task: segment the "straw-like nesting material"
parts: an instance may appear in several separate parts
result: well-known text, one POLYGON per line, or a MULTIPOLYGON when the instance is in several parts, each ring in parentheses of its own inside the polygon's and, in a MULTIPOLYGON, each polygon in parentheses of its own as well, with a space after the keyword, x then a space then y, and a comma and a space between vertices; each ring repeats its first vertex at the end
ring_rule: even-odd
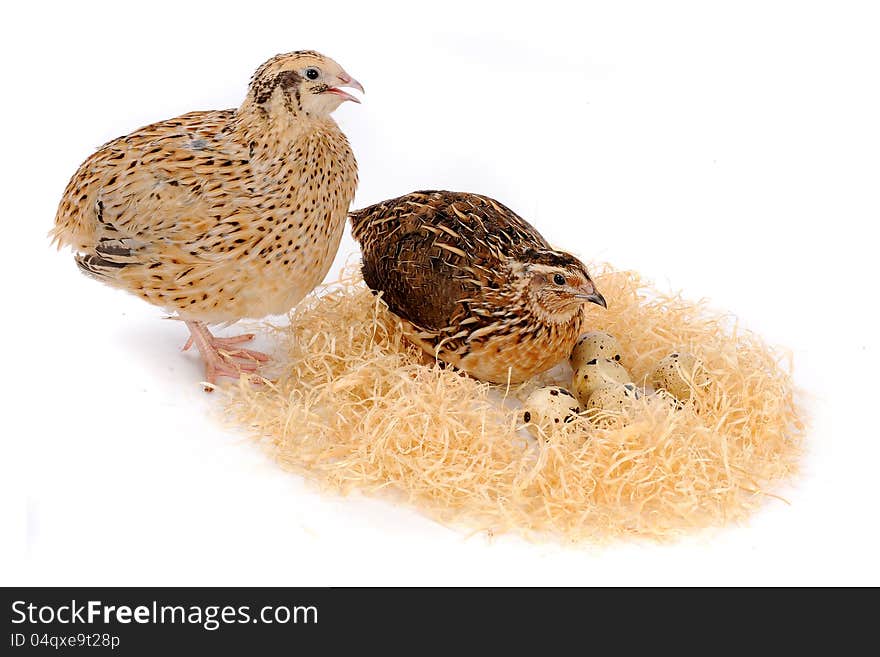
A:
MULTIPOLYGON (((702 359, 712 383, 680 411, 645 395, 625 416, 611 416, 597 425, 582 417, 539 441, 523 430, 518 404, 537 382, 505 390, 429 363, 403 337, 394 319, 354 274, 309 299, 291 312, 289 327, 277 328, 282 376, 260 387, 243 381, 229 391, 229 415, 259 436, 281 465, 336 490, 392 491, 440 521, 495 533, 513 529, 530 535, 569 540, 604 540, 625 535, 659 537, 742 519, 796 469, 803 432, 788 367, 757 335, 738 329, 729 318, 675 296, 666 296, 649 287, 636 273, 605 269, 594 277, 609 302, 608 309, 589 309, 591 327, 617 336, 623 348, 623 360, 636 382, 643 384, 655 363, 671 351, 687 349, 702 359)), ((543 380, 567 385, 570 372, 565 366, 543 380)))

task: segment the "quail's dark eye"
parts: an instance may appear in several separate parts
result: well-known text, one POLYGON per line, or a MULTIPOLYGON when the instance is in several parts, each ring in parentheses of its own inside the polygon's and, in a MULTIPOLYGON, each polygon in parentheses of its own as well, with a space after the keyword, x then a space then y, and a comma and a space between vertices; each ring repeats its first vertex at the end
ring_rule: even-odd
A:
POLYGON ((312 67, 305 69, 305 76, 310 80, 315 80, 319 78, 320 74, 319 69, 312 67))
POLYGON ((556 285, 564 285, 566 281, 563 275, 557 273, 556 275, 555 273, 553 280, 556 285))

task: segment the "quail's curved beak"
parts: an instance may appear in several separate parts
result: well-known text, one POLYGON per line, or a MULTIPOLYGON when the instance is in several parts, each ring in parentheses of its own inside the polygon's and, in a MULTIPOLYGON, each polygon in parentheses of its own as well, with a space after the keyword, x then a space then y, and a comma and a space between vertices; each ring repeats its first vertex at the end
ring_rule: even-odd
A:
POLYGON ((591 281, 590 281, 584 294, 578 294, 577 297, 584 300, 601 306, 607 309, 607 304, 605 299, 601 293, 597 290, 591 281))
POLYGON ((349 100, 358 103, 362 102, 358 98, 342 90, 338 87, 348 87, 356 89, 362 93, 365 93, 363 86, 356 80, 346 73, 342 72, 336 77, 339 81, 339 85, 334 87, 330 87, 323 93, 328 93, 338 95, 344 100, 349 100))
POLYGON ((586 300, 601 306, 607 309, 607 304, 605 299, 602 294, 597 291, 592 294, 586 296, 586 300))

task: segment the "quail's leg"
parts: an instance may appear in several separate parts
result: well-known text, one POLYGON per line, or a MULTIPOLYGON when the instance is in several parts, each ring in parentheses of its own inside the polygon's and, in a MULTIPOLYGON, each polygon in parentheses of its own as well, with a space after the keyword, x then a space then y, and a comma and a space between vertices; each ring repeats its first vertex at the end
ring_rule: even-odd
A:
MULTIPOLYGON (((221 337, 211 336, 213 344, 218 347, 227 347, 239 344, 253 340, 256 334, 250 333, 236 336, 226 337, 221 337)), ((183 351, 187 351, 193 344, 193 337, 192 333, 182 348, 183 351)))
POLYGON ((237 378, 243 372, 249 373, 256 372, 260 364, 269 360, 269 356, 261 352, 235 346, 253 339, 253 334, 246 334, 227 338, 215 337, 203 322, 193 321, 185 321, 192 335, 182 349, 186 350, 195 345, 205 363, 207 383, 214 384, 220 376, 237 378))

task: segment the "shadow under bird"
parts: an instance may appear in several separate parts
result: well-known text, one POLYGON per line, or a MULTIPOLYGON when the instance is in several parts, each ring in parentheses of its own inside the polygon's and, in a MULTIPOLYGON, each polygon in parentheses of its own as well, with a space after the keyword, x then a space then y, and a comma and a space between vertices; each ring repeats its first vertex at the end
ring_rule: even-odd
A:
POLYGON ((585 303, 607 306, 582 262, 570 254, 553 249, 534 227, 503 204, 482 195, 444 191, 419 191, 349 213, 354 236, 363 249, 363 279, 373 291, 380 294, 392 313, 401 319, 407 336, 427 353, 482 380, 498 383, 521 382, 567 359, 585 324, 585 303))
POLYGON ((334 259, 357 183, 357 165, 349 143, 330 115, 345 100, 360 102, 341 87, 364 89, 333 60, 311 50, 276 55, 259 67, 252 77, 245 100, 238 109, 194 112, 153 124, 107 143, 82 164, 65 189, 51 235, 56 244, 73 248, 79 269, 96 279, 139 296, 184 321, 192 334, 185 348, 195 344, 205 363, 207 381, 254 371, 268 356, 239 346, 253 334, 218 339, 206 326, 287 312, 322 281, 334 259))

